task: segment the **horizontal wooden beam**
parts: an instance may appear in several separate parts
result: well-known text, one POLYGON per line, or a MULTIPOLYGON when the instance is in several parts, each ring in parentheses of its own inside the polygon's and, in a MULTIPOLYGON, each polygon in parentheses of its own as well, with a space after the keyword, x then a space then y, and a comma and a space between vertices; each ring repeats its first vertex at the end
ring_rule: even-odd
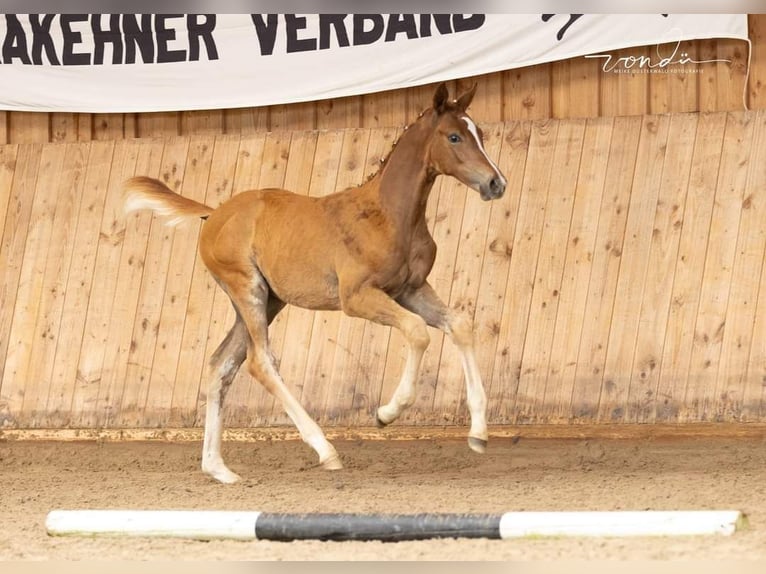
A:
MULTIPOLYGON (((683 424, 590 424, 552 425, 506 425, 489 427, 490 439, 657 439, 703 437, 732 438, 766 438, 766 423, 687 423, 683 424)), ((132 429, 0 429, 0 441, 147 441, 192 442, 202 441, 204 431, 200 428, 132 429)), ((374 427, 347 428, 331 427, 325 430, 328 440, 412 440, 435 439, 451 440, 466 439, 467 429, 459 426, 429 427, 403 427, 380 430, 374 427)), ((224 429, 224 440, 235 442, 282 441, 301 440, 298 432, 291 427, 246 428, 224 429)))

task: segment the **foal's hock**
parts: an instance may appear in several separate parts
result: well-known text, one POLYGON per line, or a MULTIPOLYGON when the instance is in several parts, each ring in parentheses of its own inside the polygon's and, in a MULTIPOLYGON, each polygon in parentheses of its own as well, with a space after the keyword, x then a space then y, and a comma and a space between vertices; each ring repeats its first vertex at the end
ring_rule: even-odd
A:
POLYGON ((246 360, 249 373, 279 400, 304 439, 317 453, 321 464, 329 470, 343 467, 337 453, 316 423, 286 388, 268 349, 268 325, 286 304, 317 310, 336 310, 400 329, 410 346, 403 375, 390 401, 377 410, 378 425, 389 425, 414 401, 419 367, 430 338, 425 325, 436 327, 450 336, 461 353, 471 420, 468 442, 473 451, 483 452, 487 444, 486 397, 474 355, 471 320, 457 314, 439 299, 427 281, 437 250, 425 220, 426 203, 437 175, 453 176, 488 200, 503 196, 507 181, 483 147, 481 131, 466 113, 477 86, 452 101, 443 83, 435 91, 433 105, 405 130, 379 172, 362 185, 316 199, 277 189, 242 191, 215 209, 176 194, 156 178, 136 177, 126 181, 126 210, 149 209, 169 218, 172 225, 188 218, 205 218, 198 249, 207 268, 232 301, 236 314, 236 322, 211 358, 202 464, 203 471, 225 484, 240 478, 224 464, 221 453, 223 400, 237 371, 246 360))

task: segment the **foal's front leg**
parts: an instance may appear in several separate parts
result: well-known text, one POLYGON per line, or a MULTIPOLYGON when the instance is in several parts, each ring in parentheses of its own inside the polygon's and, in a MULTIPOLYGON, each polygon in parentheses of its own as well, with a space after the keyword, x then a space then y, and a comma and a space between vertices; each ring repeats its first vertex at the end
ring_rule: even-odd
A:
POLYGON ((471 417, 471 426, 468 440, 470 448, 477 452, 485 452, 488 436, 486 417, 487 399, 474 353, 473 328, 469 319, 451 309, 443 303, 428 282, 424 283, 421 287, 407 292, 397 299, 401 305, 422 317, 428 325, 439 329, 450 336, 460 353, 466 381, 467 395, 467 403, 471 417))
POLYGON ((380 324, 394 327, 400 330, 408 341, 409 350, 405 368, 399 383, 389 402, 377 410, 377 423, 382 426, 388 425, 398 418, 404 410, 414 403, 416 394, 416 384, 423 355, 430 341, 425 322, 420 316, 405 309, 381 290, 373 287, 365 287, 358 289, 348 289, 341 299, 343 311, 348 315, 364 318, 380 324))

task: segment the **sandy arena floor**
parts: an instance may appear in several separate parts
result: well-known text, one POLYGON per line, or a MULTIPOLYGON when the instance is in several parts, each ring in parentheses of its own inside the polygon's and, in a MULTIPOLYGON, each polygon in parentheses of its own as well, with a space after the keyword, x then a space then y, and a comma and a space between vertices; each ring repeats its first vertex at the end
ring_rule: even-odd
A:
POLYGON ((76 559, 269 560, 458 560, 655 559, 766 559, 766 438, 618 440, 522 439, 515 444, 509 439, 494 439, 486 456, 473 454, 461 440, 381 441, 334 441, 347 468, 333 473, 315 467, 313 453, 302 442, 284 441, 224 444, 224 454, 231 467, 246 479, 238 485, 225 486, 212 482, 198 471, 201 446, 198 442, 48 442, 0 440, 0 560, 76 559), (47 512, 53 508, 218 509, 288 512, 503 512, 513 510, 738 509, 748 513, 750 527, 729 537, 594 539, 450 540, 396 543, 362 542, 205 542, 161 539, 69 538, 48 537, 43 526, 47 512))

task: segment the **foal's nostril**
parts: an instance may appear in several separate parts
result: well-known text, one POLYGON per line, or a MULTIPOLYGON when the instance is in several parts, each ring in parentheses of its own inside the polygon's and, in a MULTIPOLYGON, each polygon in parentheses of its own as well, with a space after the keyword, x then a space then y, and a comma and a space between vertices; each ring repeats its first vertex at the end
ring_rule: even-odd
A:
POLYGON ((489 186, 491 192, 494 197, 500 197, 504 193, 505 185, 503 181, 500 178, 496 177, 491 180, 489 186))

